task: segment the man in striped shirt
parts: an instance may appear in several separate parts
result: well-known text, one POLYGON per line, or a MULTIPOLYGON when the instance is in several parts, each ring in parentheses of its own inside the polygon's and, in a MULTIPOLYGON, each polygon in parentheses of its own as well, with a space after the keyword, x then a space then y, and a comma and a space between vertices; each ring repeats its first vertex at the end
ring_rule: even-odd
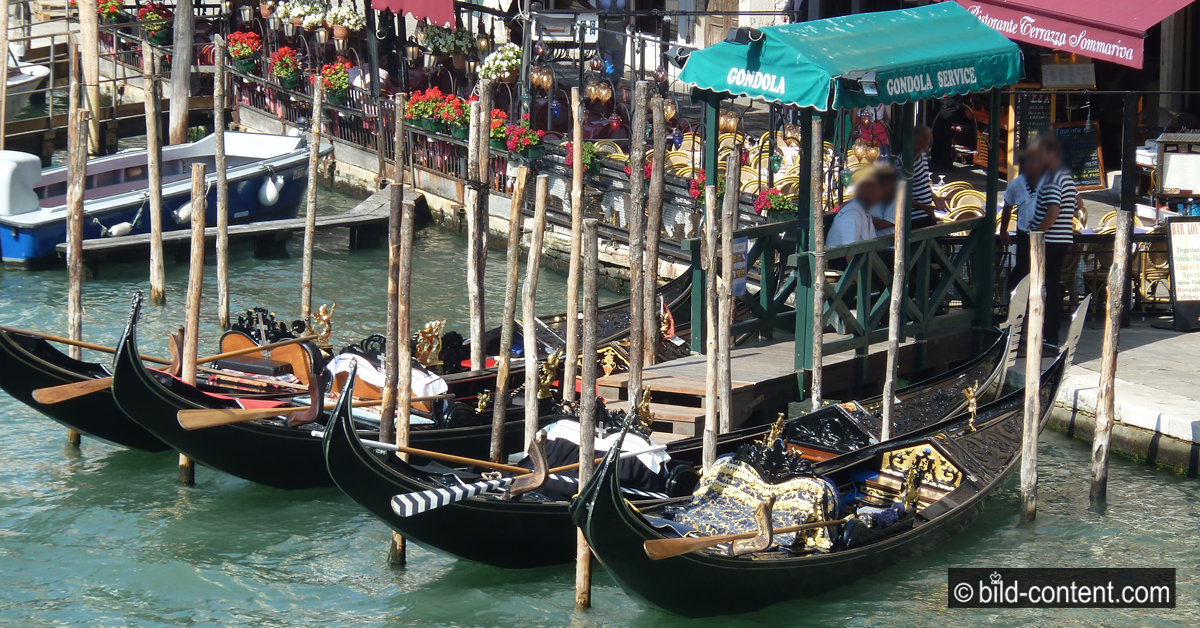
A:
POLYGON ((1039 141, 1038 148, 1045 167, 1045 177, 1037 196, 1036 209, 1032 222, 1035 231, 1046 233, 1045 267, 1046 271, 1046 295, 1044 337, 1046 343, 1057 346, 1059 342, 1059 333, 1064 306, 1064 292, 1062 280, 1064 260, 1073 242, 1073 219, 1077 202, 1077 191, 1069 167, 1062 163, 1062 145, 1054 136, 1046 136, 1039 141))
POLYGON ((924 125, 917 125, 914 141, 914 171, 912 181, 912 228, 916 229, 933 225, 934 199, 931 182, 931 175, 929 165, 929 151, 931 144, 932 136, 930 128, 924 125))

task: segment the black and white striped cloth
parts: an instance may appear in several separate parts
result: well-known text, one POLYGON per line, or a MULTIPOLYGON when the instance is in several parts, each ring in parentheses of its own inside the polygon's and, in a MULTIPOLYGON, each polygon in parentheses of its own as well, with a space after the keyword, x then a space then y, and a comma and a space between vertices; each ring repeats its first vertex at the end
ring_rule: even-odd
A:
POLYGON ((1059 210, 1056 220, 1046 231, 1046 243, 1073 243, 1073 218, 1077 204, 1077 192, 1075 183, 1068 168, 1061 168, 1056 172, 1048 174, 1037 197, 1036 210, 1031 227, 1036 229, 1042 222, 1046 216, 1049 206, 1058 204, 1059 210))
MULTIPOLYGON (((932 206, 934 202, 934 196, 931 183, 931 175, 929 165, 929 154, 926 152, 917 157, 915 161, 912 182, 912 196, 913 202, 932 206)), ((914 220, 924 219, 929 216, 924 209, 914 206, 912 216, 914 220)))
MULTIPOLYGON (((621 491, 624 493, 651 499, 665 499, 669 496, 663 493, 647 491, 625 487, 621 487, 621 491)), ((564 476, 556 474, 549 474, 548 479, 555 480, 571 484, 578 484, 578 478, 573 476, 564 476)))
POLYGON ((392 499, 392 510, 402 517, 408 517, 472 497, 484 492, 505 488, 514 480, 510 478, 493 479, 462 486, 434 489, 418 492, 395 495, 392 499))

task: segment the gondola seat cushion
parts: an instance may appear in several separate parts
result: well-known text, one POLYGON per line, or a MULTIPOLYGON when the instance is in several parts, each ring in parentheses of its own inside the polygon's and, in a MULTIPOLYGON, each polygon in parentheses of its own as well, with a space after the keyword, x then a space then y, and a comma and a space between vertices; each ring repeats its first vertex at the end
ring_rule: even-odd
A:
MULTIPOLYGON (((702 476, 691 503, 675 517, 675 521, 695 529, 700 535, 718 535, 753 531, 757 529, 754 514, 759 505, 771 497, 775 497, 771 523, 776 528, 837 518, 839 503, 837 491, 832 483, 819 476, 794 477, 775 484, 768 483, 751 464, 728 455, 721 458, 702 476)), ((795 533, 776 535, 775 539, 780 545, 803 547, 827 552, 833 547, 834 533, 827 527, 795 533)))

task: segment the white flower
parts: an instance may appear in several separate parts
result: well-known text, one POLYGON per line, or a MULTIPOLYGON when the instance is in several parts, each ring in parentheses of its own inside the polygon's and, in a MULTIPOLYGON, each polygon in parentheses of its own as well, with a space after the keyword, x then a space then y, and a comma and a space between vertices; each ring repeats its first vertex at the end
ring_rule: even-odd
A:
POLYGON ((301 25, 306 29, 315 29, 323 26, 325 19, 324 13, 312 13, 306 15, 301 25))
POLYGON ((498 79, 519 68, 521 60, 521 48, 514 43, 507 43, 488 56, 483 62, 479 71, 480 76, 491 79, 498 79))
POLYGON ((332 25, 344 26, 353 31, 359 31, 365 28, 365 18, 348 6, 340 6, 331 10, 325 14, 325 19, 332 25))

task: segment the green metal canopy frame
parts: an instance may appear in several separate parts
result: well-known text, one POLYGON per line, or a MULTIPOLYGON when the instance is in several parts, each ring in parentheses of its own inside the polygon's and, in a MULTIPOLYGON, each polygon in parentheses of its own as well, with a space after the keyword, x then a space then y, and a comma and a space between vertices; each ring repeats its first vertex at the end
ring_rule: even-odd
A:
POLYGON ((847 16, 796 24, 760 27, 763 38, 744 44, 722 42, 691 53, 679 79, 697 88, 811 108, 820 111, 906 102, 981 91, 1017 83, 1022 77, 1022 55, 1017 45, 954 2, 944 2, 924 7, 847 16))

